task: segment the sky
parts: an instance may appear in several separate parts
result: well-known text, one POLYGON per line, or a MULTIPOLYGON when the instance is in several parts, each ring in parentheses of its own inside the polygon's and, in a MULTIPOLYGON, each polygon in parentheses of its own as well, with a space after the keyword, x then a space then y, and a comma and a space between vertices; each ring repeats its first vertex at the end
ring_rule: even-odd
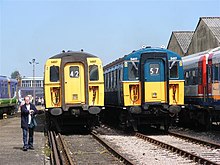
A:
POLYGON ((87 52, 100 57, 104 65, 135 50, 139 49, 144 45, 149 45, 153 47, 159 47, 163 45, 166 47, 169 41, 172 31, 194 31, 199 21, 199 17, 220 16, 220 0, 128 0, 123 0, 119 1, 113 0, 83 0, 79 1, 73 0, 28 0, 24 1, 18 0, 0 0, 0 75, 2 75, 10 77, 11 73, 17 70, 23 76, 33 76, 33 67, 29 62, 35 59, 39 64, 36 65, 36 76, 43 76, 44 69, 44 65, 47 59, 59 53, 63 50, 79 51, 82 49, 87 52))

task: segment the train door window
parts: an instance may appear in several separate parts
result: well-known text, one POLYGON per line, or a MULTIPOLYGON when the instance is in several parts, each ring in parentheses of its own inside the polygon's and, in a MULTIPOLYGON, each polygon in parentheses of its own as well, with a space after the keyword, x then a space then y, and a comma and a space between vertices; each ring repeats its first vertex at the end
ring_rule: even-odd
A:
POLYGON ((212 66, 208 66, 208 83, 211 83, 212 78, 211 67, 212 66))
POLYGON ((107 81, 106 84, 108 90, 109 88, 109 73, 106 73, 106 77, 107 81))
POLYGON ((120 81, 120 75, 121 71, 120 73, 120 67, 118 70, 118 84, 120 81))
POLYGON ((196 75, 196 70, 192 70, 191 74, 192 72, 192 85, 196 85, 197 78, 196 75))
POLYGON ((111 75, 110 77, 111 72, 109 72, 108 75, 108 87, 110 90, 111 79, 111 75))
POLYGON ((117 87, 118 81, 118 70, 116 68, 115 73, 115 89, 117 87))
POLYGON ((90 65, 89 68, 89 73, 90 81, 95 81, 99 80, 98 66, 96 65, 90 65))
POLYGON ((202 84, 202 68, 199 67, 198 70, 198 84, 202 84))
POLYGON ((11 86, 12 90, 11 93, 11 97, 13 97, 15 93, 15 85, 13 85, 11 86))
POLYGON ((70 66, 69 71, 69 76, 72 78, 79 78, 80 75, 79 68, 78 66, 70 66))
POLYGON ((128 65, 128 79, 131 80, 138 80, 138 76, 139 78, 138 73, 138 62, 131 61, 133 62, 129 62, 128 65))
POLYGON ((1 92, 2 90, 2 95, 4 95, 4 82, 2 82, 2 83, 1 86, 2 84, 1 90, 2 88, 1 92))
POLYGON ((123 79, 123 69, 121 67, 120 72, 120 81, 124 80, 123 79))
POLYGON ((189 77, 189 72, 187 70, 185 73, 185 85, 188 85, 189 77))
POLYGON ((8 93, 8 90, 6 82, 5 84, 5 95, 9 94, 8 93))
POLYGON ((220 75, 219 69, 220 69, 218 64, 214 64, 216 65, 213 65, 213 77, 214 75, 213 79, 214 81, 218 81, 219 79, 219 73, 220 75))
POLYGON ((111 90, 114 86, 113 87, 114 84, 114 73, 115 72, 111 71, 111 90))
POLYGON ((104 85, 106 88, 106 74, 104 74, 104 85))
POLYGON ((198 84, 198 68, 196 68, 195 71, 195 84, 198 84))
POLYGON ((59 66, 51 66, 50 69, 50 80, 51 82, 55 82, 59 81, 59 66))
POLYGON ((220 82, 220 62, 218 65, 218 79, 220 82))
POLYGON ((150 71, 149 69, 150 75, 159 75, 160 73, 160 69, 159 64, 157 64, 153 63, 155 64, 150 64, 150 69, 149 67, 150 71))
POLYGON ((115 70, 113 70, 112 73, 113 78, 112 87, 113 89, 115 86, 115 70))
POLYGON ((178 61, 170 61, 169 64, 170 79, 171 78, 178 78, 179 77, 178 74, 178 61))

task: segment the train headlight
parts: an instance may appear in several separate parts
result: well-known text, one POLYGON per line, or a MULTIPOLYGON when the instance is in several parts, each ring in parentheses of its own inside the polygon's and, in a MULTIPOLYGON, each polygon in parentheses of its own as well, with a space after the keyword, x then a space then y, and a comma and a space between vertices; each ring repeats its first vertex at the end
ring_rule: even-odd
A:
POLYGON ((55 116, 61 115, 62 113, 62 109, 60 108, 54 108, 50 110, 50 113, 55 116))
POLYGON ((152 93, 152 98, 157 98, 157 93, 155 92, 152 93))
POLYGON ((169 105, 167 104, 163 104, 163 108, 167 110, 169 107, 169 105))
POLYGON ((178 114, 179 113, 181 109, 180 106, 177 106, 173 105, 169 107, 169 112, 173 114, 178 114))
POLYGON ((149 105, 147 104, 145 104, 142 106, 144 110, 148 110, 149 109, 149 105))

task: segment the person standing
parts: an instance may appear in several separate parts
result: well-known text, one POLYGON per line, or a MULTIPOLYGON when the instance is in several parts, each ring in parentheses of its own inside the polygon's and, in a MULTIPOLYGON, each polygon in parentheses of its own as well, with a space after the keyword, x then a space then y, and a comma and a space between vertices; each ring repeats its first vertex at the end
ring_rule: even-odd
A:
POLYGON ((34 132, 34 128, 36 124, 34 121, 34 117, 36 114, 40 114, 41 112, 37 110, 34 104, 30 103, 30 97, 28 96, 26 96, 24 100, 25 102, 25 104, 21 106, 21 126, 23 133, 23 151, 27 151, 29 149, 34 149, 33 146, 34 138, 33 140, 34 132), (28 139, 28 135, 29 133, 29 137, 28 139))

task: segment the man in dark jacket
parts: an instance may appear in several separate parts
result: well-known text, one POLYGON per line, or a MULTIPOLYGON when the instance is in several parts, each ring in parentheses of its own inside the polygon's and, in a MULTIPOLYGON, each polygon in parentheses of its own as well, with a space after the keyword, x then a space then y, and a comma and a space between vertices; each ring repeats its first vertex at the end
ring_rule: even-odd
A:
POLYGON ((23 133, 23 151, 27 151, 27 149, 34 149, 33 146, 33 140, 34 130, 33 119, 35 114, 37 114, 42 113, 36 109, 35 105, 30 103, 30 98, 31 97, 27 96, 25 98, 25 104, 21 106, 21 126, 23 133), (29 132, 29 138, 27 137, 28 135, 29 132))

